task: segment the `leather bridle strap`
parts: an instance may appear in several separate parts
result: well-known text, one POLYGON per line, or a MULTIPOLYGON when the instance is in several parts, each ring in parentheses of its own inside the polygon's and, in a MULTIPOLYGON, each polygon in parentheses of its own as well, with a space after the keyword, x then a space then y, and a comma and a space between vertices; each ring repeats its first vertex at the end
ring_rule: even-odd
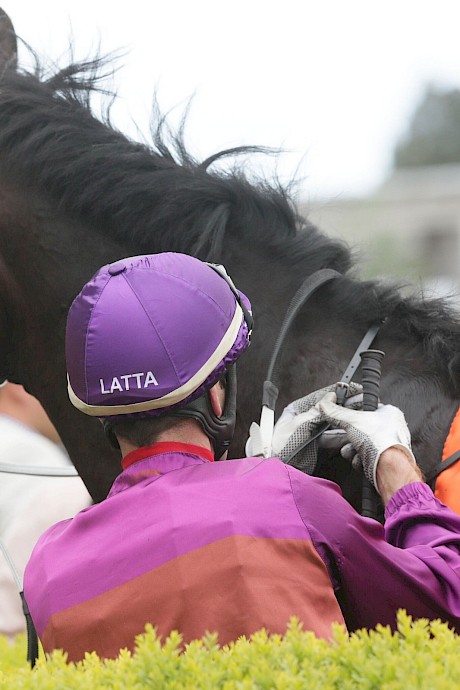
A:
MULTIPOLYGON (((299 309, 314 292, 325 283, 340 276, 340 273, 332 269, 321 269, 306 278, 291 300, 275 344, 263 388, 262 407, 260 422, 260 430, 265 458, 271 453, 271 445, 275 420, 275 408, 279 392, 278 383, 278 372, 277 367, 279 354, 287 333, 299 309)), ((337 387, 337 404, 343 404, 346 396, 348 385, 360 364, 360 353, 368 349, 374 340, 383 322, 372 324, 358 346, 343 375, 340 383, 344 385, 337 387)), ((317 435, 323 432, 323 428, 317 435)))
POLYGON ((437 463, 425 477, 425 481, 430 484, 434 480, 439 476, 439 474, 453 465, 460 460, 460 450, 459 450, 447 458, 447 459, 437 463))
POLYGON ((369 328, 356 350, 343 375, 337 387, 337 404, 341 405, 344 403, 347 391, 347 387, 361 362, 361 353, 370 348, 383 322, 378 322, 369 327, 369 328), (341 386, 340 384, 346 384, 341 386))
POLYGON ((460 468, 459 464, 460 456, 460 406, 456 411, 452 419, 448 434, 443 447, 441 460, 427 473, 426 480, 432 488, 436 498, 453 510, 455 512, 460 514, 460 468))
MULTIPOLYGON (((348 391, 348 386, 354 373, 361 362, 361 353, 368 349, 378 333, 381 323, 376 323, 370 327, 361 341, 356 350, 341 379, 337 384, 336 390, 337 400, 337 404, 342 405, 344 404, 348 391)), ((311 436, 301 445, 295 448, 289 457, 283 461, 289 465, 291 460, 308 445, 321 436, 324 432, 330 428, 330 424, 325 421, 318 429, 316 433, 311 436)))
POLYGON ((274 347, 263 388, 260 428, 264 455, 270 454, 274 425, 275 409, 279 392, 278 383, 278 358, 286 335, 298 311, 308 298, 322 285, 342 275, 333 269, 321 269, 306 278, 293 297, 290 302, 274 347))

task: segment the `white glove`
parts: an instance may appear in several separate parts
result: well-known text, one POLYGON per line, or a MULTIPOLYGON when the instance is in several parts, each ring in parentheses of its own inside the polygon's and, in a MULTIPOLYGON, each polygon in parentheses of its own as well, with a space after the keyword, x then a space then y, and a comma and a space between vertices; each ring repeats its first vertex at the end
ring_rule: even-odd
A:
POLYGON ((411 437, 402 411, 398 408, 391 405, 379 405, 377 410, 373 411, 352 410, 335 404, 336 394, 332 392, 325 395, 318 404, 324 420, 334 427, 345 429, 349 444, 342 447, 341 453, 344 457, 350 459, 351 455, 358 455, 366 476, 377 490, 376 474, 379 458, 384 451, 393 446, 401 448, 412 461, 416 464, 415 458, 411 449, 411 437))
MULTIPOLYGON (((285 408, 274 428, 272 443, 271 454, 309 474, 313 474, 317 461, 318 443, 309 441, 319 430, 324 422, 322 413, 317 404, 328 392, 335 391, 337 384, 333 384, 310 394, 291 403, 285 408), (300 452, 295 453, 296 448, 301 448, 300 452), (302 448, 306 442, 310 443, 302 448)), ((246 456, 263 456, 263 444, 259 424, 253 423, 250 428, 250 435, 246 445, 246 456)), ((329 450, 338 452, 347 439, 338 429, 329 434, 322 445, 329 450)), ((362 406, 362 387, 358 384, 351 383, 348 392, 354 397, 349 397, 345 403, 356 406, 362 406)))
POLYGON ((314 472, 317 462, 317 444, 309 442, 300 452, 294 452, 311 439, 319 430, 323 422, 322 414, 318 407, 318 403, 312 404, 317 396, 318 390, 309 396, 293 402, 286 407, 275 425, 272 443, 272 451, 273 455, 305 472, 310 475, 314 472), (311 398, 308 402, 305 398, 311 398))

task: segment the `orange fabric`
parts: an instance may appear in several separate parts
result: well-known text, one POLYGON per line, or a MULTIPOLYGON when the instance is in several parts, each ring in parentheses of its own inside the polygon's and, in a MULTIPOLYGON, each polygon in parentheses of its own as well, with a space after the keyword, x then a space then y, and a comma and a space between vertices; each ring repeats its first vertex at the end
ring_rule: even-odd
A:
POLYGON ((174 629, 181 631, 184 644, 201 637, 206 631, 218 631, 221 646, 264 627, 271 633, 284 633, 290 616, 297 615, 307 630, 311 630, 319 637, 330 639, 333 621, 345 625, 326 567, 310 541, 299 539, 258 538, 250 536, 231 536, 180 556, 159 567, 87 601, 54 614, 49 621, 42 637, 43 649, 65 648, 70 662, 82 659, 86 651, 94 650, 102 657, 116 657, 121 647, 133 648, 135 636, 143 631, 146 623, 150 621, 164 638, 174 629))
MULTIPOLYGON (((434 493, 437 498, 455 512, 460 514, 460 460, 441 473, 436 480, 434 493)), ((460 449, 460 407, 452 422, 449 433, 443 448, 442 462, 460 449)))

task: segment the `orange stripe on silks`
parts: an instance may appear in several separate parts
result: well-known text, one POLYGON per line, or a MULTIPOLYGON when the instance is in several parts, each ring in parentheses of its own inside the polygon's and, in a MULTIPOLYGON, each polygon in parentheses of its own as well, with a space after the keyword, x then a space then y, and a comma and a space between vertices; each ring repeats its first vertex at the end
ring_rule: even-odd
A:
MULTIPOLYGON (((460 460, 438 475, 435 485, 435 496, 443 503, 449 507, 455 512, 460 514, 460 460)), ((442 462, 460 449, 460 407, 453 419, 443 450, 442 462)))
MULTIPOLYGON (((231 536, 185 554, 103 594, 53 615, 49 621, 42 637, 43 648, 48 652, 55 648, 67 650, 69 662, 83 659, 85 651, 96 651, 100 657, 116 657, 121 647, 133 648, 135 636, 143 631, 147 622, 152 623, 163 638, 173 630, 182 632, 184 644, 201 637, 207 631, 218 631, 221 645, 265 627, 269 633, 284 633, 290 616, 297 615, 307 630, 311 630, 319 637, 330 639, 332 622, 344 623, 326 567, 310 541, 299 539, 276 539, 245 536, 231 536)), ((98 576, 93 572, 87 576, 98 576)))

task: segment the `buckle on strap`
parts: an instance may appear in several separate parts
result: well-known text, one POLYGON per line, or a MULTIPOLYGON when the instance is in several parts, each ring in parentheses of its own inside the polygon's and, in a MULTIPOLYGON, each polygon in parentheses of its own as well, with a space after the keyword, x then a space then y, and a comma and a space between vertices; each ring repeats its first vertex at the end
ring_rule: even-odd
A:
POLYGON ((349 391, 349 383, 342 381, 336 383, 336 387, 337 405, 343 406, 348 395, 349 391))

